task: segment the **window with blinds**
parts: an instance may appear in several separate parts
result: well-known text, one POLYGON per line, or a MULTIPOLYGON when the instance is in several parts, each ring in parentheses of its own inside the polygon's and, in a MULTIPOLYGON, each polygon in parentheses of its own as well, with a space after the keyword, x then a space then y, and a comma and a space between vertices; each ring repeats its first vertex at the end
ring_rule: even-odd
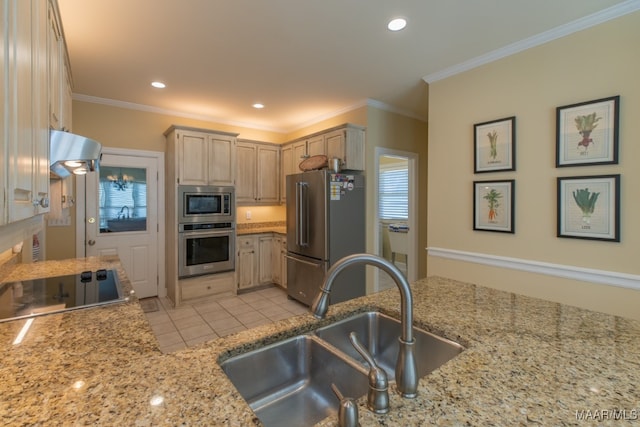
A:
POLYGON ((100 167, 100 179, 98 188, 100 228, 101 232, 130 231, 136 231, 140 229, 146 229, 145 221, 147 214, 147 195, 146 170, 139 168, 119 168, 116 172, 114 168, 100 167), (121 221, 128 220, 136 229, 121 227, 115 228, 113 221, 121 221), (138 221, 134 226, 131 220, 138 221))
POLYGON ((408 169, 406 166, 398 168, 399 167, 389 166, 381 166, 379 176, 379 192, 378 201, 379 218, 384 219, 408 219, 408 169))

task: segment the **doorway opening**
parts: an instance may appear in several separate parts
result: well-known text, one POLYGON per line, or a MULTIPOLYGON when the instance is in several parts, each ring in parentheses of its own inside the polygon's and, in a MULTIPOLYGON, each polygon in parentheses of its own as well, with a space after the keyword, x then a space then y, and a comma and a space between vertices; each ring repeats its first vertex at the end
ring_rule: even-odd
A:
MULTIPOLYGON (((374 235, 374 242, 377 254, 393 263, 405 276, 410 282, 417 280, 418 269, 417 262, 417 208, 416 177, 418 154, 378 147, 375 151, 375 196, 376 219, 374 235)), ((380 270, 374 277, 374 293, 395 286, 389 275, 380 270)))

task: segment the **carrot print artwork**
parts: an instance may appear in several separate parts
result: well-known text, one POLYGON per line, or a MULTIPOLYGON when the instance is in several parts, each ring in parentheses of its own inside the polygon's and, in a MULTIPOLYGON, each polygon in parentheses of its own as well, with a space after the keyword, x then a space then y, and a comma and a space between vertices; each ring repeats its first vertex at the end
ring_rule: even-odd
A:
POLYGON ((489 209, 488 217, 489 221, 494 221, 498 215, 497 210, 500 205, 499 199, 502 198, 502 194, 494 189, 492 189, 482 197, 487 200, 489 209))

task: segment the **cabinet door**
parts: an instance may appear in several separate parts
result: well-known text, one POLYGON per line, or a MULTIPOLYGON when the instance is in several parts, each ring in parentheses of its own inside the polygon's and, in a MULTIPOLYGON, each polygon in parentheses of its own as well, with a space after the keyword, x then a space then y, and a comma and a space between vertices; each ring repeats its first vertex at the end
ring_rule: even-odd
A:
POLYGON ((327 153, 327 157, 330 159, 335 158, 339 158, 343 164, 345 161, 345 145, 344 130, 337 131, 331 132, 326 135, 327 153))
POLYGON ((255 144, 238 142, 237 147, 237 165, 236 184, 235 188, 236 192, 236 202, 248 204, 256 201, 255 187, 257 167, 256 166, 256 156, 257 148, 255 144))
POLYGON ((283 284, 282 283, 282 276, 281 259, 282 237, 278 236, 273 236, 273 242, 271 252, 271 263, 273 267, 272 270, 272 274, 273 282, 279 285, 283 284))
POLYGON ((293 173, 297 173, 300 172, 299 166, 300 162, 308 157, 307 150, 307 146, 306 141, 300 141, 293 143, 292 147, 293 153, 293 173))
POLYGON ((48 2, 44 0, 33 0, 32 7, 33 64, 32 65, 34 74, 33 87, 32 125, 33 129, 34 153, 34 162, 33 181, 36 206, 36 214, 46 213, 50 211, 50 195, 49 180, 50 174, 49 161, 50 157, 49 148, 49 122, 48 99, 49 92, 48 73, 48 47, 47 43, 48 31, 48 2))
POLYGON ((54 10, 50 4, 48 14, 48 57, 49 91, 49 118, 50 126, 54 129, 61 129, 61 113, 60 109, 61 103, 60 83, 61 73, 61 58, 60 51, 62 44, 62 40, 60 28, 54 10))
POLYGON ((32 111, 33 95, 33 74, 32 62, 33 47, 31 2, 14 0, 9 2, 9 18, 14 15, 16 19, 9 19, 9 38, 8 42, 13 55, 8 58, 9 71, 8 80, 9 84, 7 98, 13 107, 7 110, 9 119, 7 124, 8 130, 8 171, 9 223, 34 216, 35 212, 33 202, 36 198, 33 179, 36 154, 35 149, 33 117, 32 111))
POLYGON ((257 278, 258 266, 255 240, 253 236, 249 236, 245 237, 241 237, 237 239, 238 249, 238 253, 236 269, 237 279, 239 289, 251 287, 257 285, 257 278))
POLYGON ((258 145, 257 150, 257 176, 256 187, 257 201, 261 203, 266 203, 277 204, 279 200, 279 161, 279 147, 273 146, 266 146, 258 145))
POLYGON ((211 135, 209 141, 209 183, 212 185, 234 185, 234 180, 236 159, 235 158, 235 138, 211 135))
MULTIPOLYGON (((0 166, 4 172, 8 169, 7 157, 5 156, 6 146, 8 139, 8 125, 5 121, 5 112, 9 111, 8 98, 8 87, 6 87, 9 68, 9 51, 7 42, 8 40, 8 26, 3 24, 0 28, 0 139, 0 166)), ((5 173, 0 173, 0 225, 6 224, 7 220, 7 201, 5 173)), ((0 22, 6 23, 8 18, 6 12, 5 1, 0 9, 0 22)))
POLYGON ((326 145, 324 135, 321 135, 310 138, 307 142, 307 153, 309 156, 320 155, 326 155, 326 145))
POLYGON ((286 177, 287 175, 295 173, 293 169, 293 149, 291 145, 288 145, 281 148, 281 166, 280 189, 280 199, 281 203, 286 202, 286 177))
POLYGON ((270 236, 259 236, 259 276, 258 280, 259 284, 264 284, 273 283, 273 261, 272 257, 273 247, 273 236, 269 235, 270 236))
POLYGON ((191 185, 208 185, 208 135, 203 133, 194 132, 180 131, 179 136, 179 183, 191 185))

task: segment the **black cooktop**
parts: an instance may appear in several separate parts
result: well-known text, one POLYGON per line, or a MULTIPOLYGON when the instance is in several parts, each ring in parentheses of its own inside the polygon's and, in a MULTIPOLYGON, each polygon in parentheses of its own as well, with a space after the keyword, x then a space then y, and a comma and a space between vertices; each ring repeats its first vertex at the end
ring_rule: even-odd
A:
POLYGON ((95 271, 86 271, 79 274, 37 279, 14 282, 0 283, 0 322, 21 318, 25 318, 112 303, 122 302, 128 300, 123 294, 116 271, 103 269, 95 271))

